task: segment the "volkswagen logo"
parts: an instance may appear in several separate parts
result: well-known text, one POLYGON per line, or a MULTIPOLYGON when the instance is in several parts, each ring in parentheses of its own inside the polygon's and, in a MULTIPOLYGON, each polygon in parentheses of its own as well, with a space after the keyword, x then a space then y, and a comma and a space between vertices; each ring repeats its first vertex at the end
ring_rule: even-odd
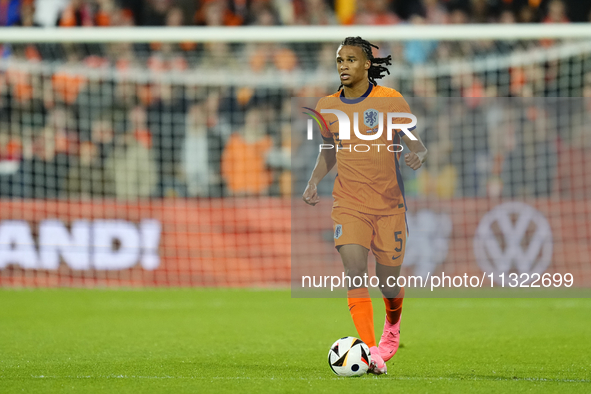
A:
POLYGON ((514 272, 518 274, 526 273, 530 276, 535 273, 542 274, 551 263, 552 253, 552 235, 550 225, 542 213, 529 205, 521 202, 507 202, 495 207, 483 216, 477 228, 474 240, 474 251, 479 267, 486 273, 494 273, 495 281, 499 280, 499 274, 508 274, 514 272))

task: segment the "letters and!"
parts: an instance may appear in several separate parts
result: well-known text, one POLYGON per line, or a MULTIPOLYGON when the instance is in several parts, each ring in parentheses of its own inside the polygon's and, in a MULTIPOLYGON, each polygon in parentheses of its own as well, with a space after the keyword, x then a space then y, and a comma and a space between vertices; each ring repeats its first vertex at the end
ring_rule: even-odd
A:
POLYGON ((0 222, 0 269, 12 264, 27 269, 57 270, 61 261, 74 270, 119 270, 131 268, 139 263, 143 269, 152 270, 158 268, 160 261, 158 253, 158 246, 160 241, 161 225, 157 220, 150 219, 142 220, 139 225, 123 220, 78 220, 72 222, 69 230, 63 222, 53 219, 40 221, 38 232, 38 243, 34 240, 30 224, 25 221, 8 220, 0 222))

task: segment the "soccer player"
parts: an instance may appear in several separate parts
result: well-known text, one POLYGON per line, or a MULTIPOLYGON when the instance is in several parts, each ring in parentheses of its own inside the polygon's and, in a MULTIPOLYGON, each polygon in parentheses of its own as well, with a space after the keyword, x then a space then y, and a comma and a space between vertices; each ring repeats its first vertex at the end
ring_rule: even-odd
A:
MULTIPOLYGON (((346 274, 352 278, 356 276, 362 277, 367 271, 368 251, 372 251, 376 259, 376 274, 380 281, 386 312, 384 330, 378 347, 375 338, 372 302, 367 287, 357 287, 351 282, 347 293, 349 310, 360 338, 370 347, 372 362, 370 372, 378 375, 387 372, 386 362, 395 354, 399 346, 400 324, 404 288, 385 284, 388 277, 398 278, 403 260, 407 234, 404 190, 399 167, 399 153, 388 150, 385 146, 399 144, 402 137, 410 151, 404 155, 405 164, 415 170, 419 169, 426 158, 427 150, 415 132, 416 141, 398 129, 392 141, 388 141, 385 127, 379 139, 372 141, 361 140, 352 130, 348 140, 339 139, 338 115, 324 113, 327 129, 321 129, 325 145, 332 144, 333 148, 321 150, 302 199, 308 204, 315 205, 319 202, 317 184, 337 163, 338 171, 333 190, 334 203, 331 216, 334 223, 334 242, 343 263, 346 274), (373 149, 366 152, 355 151, 355 144, 371 145, 373 149), (374 144, 383 144, 379 150, 374 144)), ((336 63, 342 87, 337 93, 321 99, 315 110, 319 112, 323 109, 337 109, 346 113, 353 124, 354 118, 353 113, 364 114, 370 104, 372 112, 386 114, 390 112, 410 113, 410 108, 400 93, 393 89, 376 85, 376 79, 382 78, 388 70, 384 65, 390 65, 391 57, 375 58, 372 53, 372 48, 379 48, 360 37, 349 37, 342 42, 336 53, 336 63)), ((361 114, 357 127, 368 134, 375 132, 375 116, 370 117, 368 130, 368 120, 361 114)), ((409 123, 410 119, 406 118, 396 124, 409 123)))

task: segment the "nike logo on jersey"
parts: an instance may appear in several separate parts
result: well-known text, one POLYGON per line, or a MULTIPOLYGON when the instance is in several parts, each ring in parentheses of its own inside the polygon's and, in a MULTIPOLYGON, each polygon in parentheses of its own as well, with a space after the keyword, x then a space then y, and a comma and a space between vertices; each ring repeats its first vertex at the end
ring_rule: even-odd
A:
POLYGON ((329 122, 329 126, 330 126, 335 123, 339 121, 337 120, 336 120, 332 122, 329 122))
POLYGON ((392 260, 394 260, 398 259, 401 255, 394 257, 392 257, 392 260))

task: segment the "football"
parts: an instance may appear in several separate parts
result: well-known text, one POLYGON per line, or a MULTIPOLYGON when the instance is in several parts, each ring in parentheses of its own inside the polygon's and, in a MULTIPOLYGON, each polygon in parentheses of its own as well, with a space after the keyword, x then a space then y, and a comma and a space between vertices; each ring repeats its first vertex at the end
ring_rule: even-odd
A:
POLYGON ((338 339, 331 347, 328 354, 328 362, 331 369, 336 375, 345 377, 356 376, 360 376, 366 374, 369 368, 371 362, 371 358, 369 348, 364 342, 357 338, 348 336, 338 339))

